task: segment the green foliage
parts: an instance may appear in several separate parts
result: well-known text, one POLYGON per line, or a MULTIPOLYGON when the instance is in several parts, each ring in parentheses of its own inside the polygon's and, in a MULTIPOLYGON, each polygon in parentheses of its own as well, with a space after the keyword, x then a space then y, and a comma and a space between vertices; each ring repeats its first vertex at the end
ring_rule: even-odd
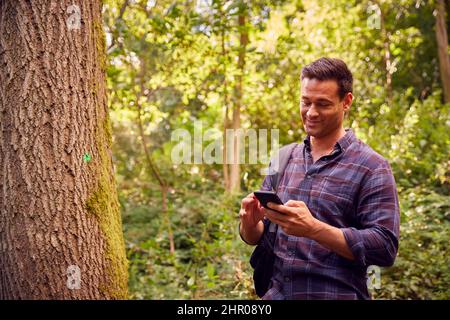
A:
POLYGON ((404 187, 410 187, 426 183, 437 187, 446 181, 445 173, 442 169, 447 165, 448 159, 448 150, 450 150, 450 136, 448 123, 450 123, 450 105, 442 105, 440 101, 440 94, 435 94, 426 99, 422 102, 416 100, 409 109, 399 121, 398 132, 391 136, 391 149, 388 156, 392 161, 398 182, 404 187))
POLYGON ((450 242, 450 201, 448 195, 443 195, 421 188, 416 188, 402 192, 402 206, 403 222, 401 226, 401 235, 399 253, 393 268, 383 269, 381 273, 381 289, 373 291, 374 297, 384 299, 450 299, 450 257, 447 251, 447 247, 450 242))
POLYGON ((177 251, 173 257, 169 252, 166 235, 161 229, 157 230, 159 226, 152 225, 151 215, 142 210, 137 210, 125 216, 124 222, 125 226, 134 224, 134 229, 145 230, 152 234, 157 234, 156 238, 141 241, 137 244, 131 241, 139 240, 137 233, 129 229, 124 230, 129 240, 128 249, 128 257, 133 263, 130 269, 130 289, 132 299, 218 299, 227 298, 231 299, 254 298, 251 275, 251 269, 247 262, 251 249, 243 245, 236 232, 238 223, 237 214, 230 214, 230 209, 238 206, 240 202, 240 197, 234 199, 226 196, 217 196, 216 192, 204 191, 200 194, 193 192, 181 195, 174 195, 171 200, 179 204, 177 211, 181 216, 173 219, 174 225, 177 251), (136 220, 148 222, 138 226, 136 220), (134 222, 127 220, 132 214, 134 222))
POLYGON ((354 101, 347 124, 354 129, 358 137, 389 160, 397 182, 402 210, 400 251, 394 267, 382 270, 382 288, 373 292, 375 299, 450 299, 449 259, 445 248, 449 241, 449 188, 450 106, 442 103, 432 1, 380 1, 384 29, 369 28, 368 21, 374 1, 312 0, 272 1, 158 1, 136 0, 123 7, 123 0, 106 0, 104 8, 105 28, 107 36, 109 105, 112 110, 113 150, 130 270, 129 290, 132 298, 174 299, 255 298, 248 260, 252 249, 241 241, 237 233, 238 211, 241 198, 261 185, 260 165, 242 165, 242 194, 232 197, 224 193, 221 164, 173 164, 170 153, 176 142, 170 140, 174 129, 184 129, 193 134, 195 121, 202 121, 204 129, 224 130, 224 113, 234 107, 237 79, 242 78, 243 95, 241 114, 241 127, 257 129, 280 129, 280 144, 302 140, 304 133, 299 113, 299 77, 302 66, 322 56, 340 57, 348 64, 354 75, 354 101), (169 222, 174 233, 175 255, 169 253, 168 226, 161 209, 162 201, 161 188, 149 169, 137 123, 138 105, 152 158, 169 186, 168 199, 169 222), (237 64, 237 58, 242 49, 239 44, 238 14, 247 13, 245 28, 250 37, 245 54, 245 71, 243 75, 237 64), (387 82, 389 74, 392 81, 390 87, 387 82))

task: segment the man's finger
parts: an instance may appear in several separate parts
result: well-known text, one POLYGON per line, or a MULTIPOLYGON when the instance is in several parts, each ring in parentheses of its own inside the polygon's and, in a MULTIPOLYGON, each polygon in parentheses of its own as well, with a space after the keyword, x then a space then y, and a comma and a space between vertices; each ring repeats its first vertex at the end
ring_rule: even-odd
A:
POLYGON ((243 199, 241 205, 242 208, 247 209, 250 203, 251 204, 254 200, 255 199, 248 197, 247 197, 243 199))
POLYGON ((258 202, 254 201, 250 203, 250 207, 252 211, 255 211, 257 208, 257 203, 258 202))
POLYGON ((285 215, 279 213, 269 209, 263 208, 265 216, 271 220, 273 222, 277 223, 277 224, 285 222, 287 218, 285 215))
POLYGON ((303 201, 292 200, 290 200, 284 204, 285 206, 292 207, 301 207, 305 204, 304 203, 303 201))
POLYGON ((281 227, 287 227, 289 223, 288 222, 286 219, 286 216, 281 215, 278 213, 266 209, 266 216, 271 222, 276 224, 280 226, 281 227))
POLYGON ((292 216, 296 214, 290 209, 291 208, 284 205, 277 204, 272 202, 269 202, 268 205, 269 208, 280 212, 287 215, 292 216))

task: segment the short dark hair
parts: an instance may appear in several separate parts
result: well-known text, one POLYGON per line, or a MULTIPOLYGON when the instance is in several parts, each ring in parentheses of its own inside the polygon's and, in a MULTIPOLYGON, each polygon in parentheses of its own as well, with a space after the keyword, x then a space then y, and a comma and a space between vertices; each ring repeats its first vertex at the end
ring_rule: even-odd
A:
POLYGON ((341 100, 343 99, 348 92, 352 92, 353 81, 353 77, 351 72, 348 68, 344 61, 334 58, 329 58, 323 57, 302 68, 301 77, 301 81, 305 78, 312 79, 316 79, 321 81, 328 80, 336 80, 338 85, 338 93, 341 100))

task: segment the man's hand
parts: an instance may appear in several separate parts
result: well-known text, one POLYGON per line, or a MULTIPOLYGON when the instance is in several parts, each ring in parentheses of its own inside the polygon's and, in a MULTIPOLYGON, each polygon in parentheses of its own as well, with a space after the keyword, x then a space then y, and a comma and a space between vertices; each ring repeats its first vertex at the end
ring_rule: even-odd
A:
POLYGON ((261 210, 263 209, 256 197, 251 193, 241 201, 240 217, 241 223, 247 227, 255 227, 264 217, 264 212, 261 210))
POLYGON ((276 212, 263 208, 263 212, 270 221, 279 225, 286 234, 295 236, 312 238, 317 229, 318 219, 314 218, 305 203, 301 201, 289 200, 285 205, 281 205, 269 202, 268 206, 272 209, 280 212, 276 212))
POLYGON ((264 229, 264 225, 262 221, 264 214, 263 209, 259 202, 256 198, 252 192, 246 197, 242 200, 241 205, 240 214, 239 212, 240 220, 240 233, 245 242, 252 245, 257 244, 263 233, 264 229))
POLYGON ((316 241, 325 247, 350 260, 354 260, 354 256, 347 243, 342 230, 333 226, 327 224, 313 217, 310 211, 304 202, 300 201, 289 200, 285 205, 280 205, 273 203, 269 203, 268 206, 272 209, 279 211, 280 213, 263 208, 263 211, 267 218, 274 223, 278 224, 286 234, 299 237, 305 237, 316 241))

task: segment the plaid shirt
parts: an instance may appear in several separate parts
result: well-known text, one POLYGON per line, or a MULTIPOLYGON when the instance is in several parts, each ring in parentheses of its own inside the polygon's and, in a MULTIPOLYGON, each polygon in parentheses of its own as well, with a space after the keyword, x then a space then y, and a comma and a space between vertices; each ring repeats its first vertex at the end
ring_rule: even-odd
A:
MULTIPOLYGON (((368 265, 391 266, 394 262, 398 247, 400 213, 395 182, 388 162, 355 136, 351 129, 347 129, 345 135, 336 144, 333 153, 322 157, 313 163, 309 137, 303 143, 296 146, 281 179, 277 194, 284 203, 291 199, 302 201, 306 204, 314 217, 326 223, 341 229, 355 259, 351 261, 329 250, 314 240, 303 237, 289 236, 278 227, 274 251, 275 255, 274 271, 269 288, 263 299, 371 299, 366 285, 368 265)), ((271 190, 270 180, 267 176, 262 185, 261 190, 271 190)))

